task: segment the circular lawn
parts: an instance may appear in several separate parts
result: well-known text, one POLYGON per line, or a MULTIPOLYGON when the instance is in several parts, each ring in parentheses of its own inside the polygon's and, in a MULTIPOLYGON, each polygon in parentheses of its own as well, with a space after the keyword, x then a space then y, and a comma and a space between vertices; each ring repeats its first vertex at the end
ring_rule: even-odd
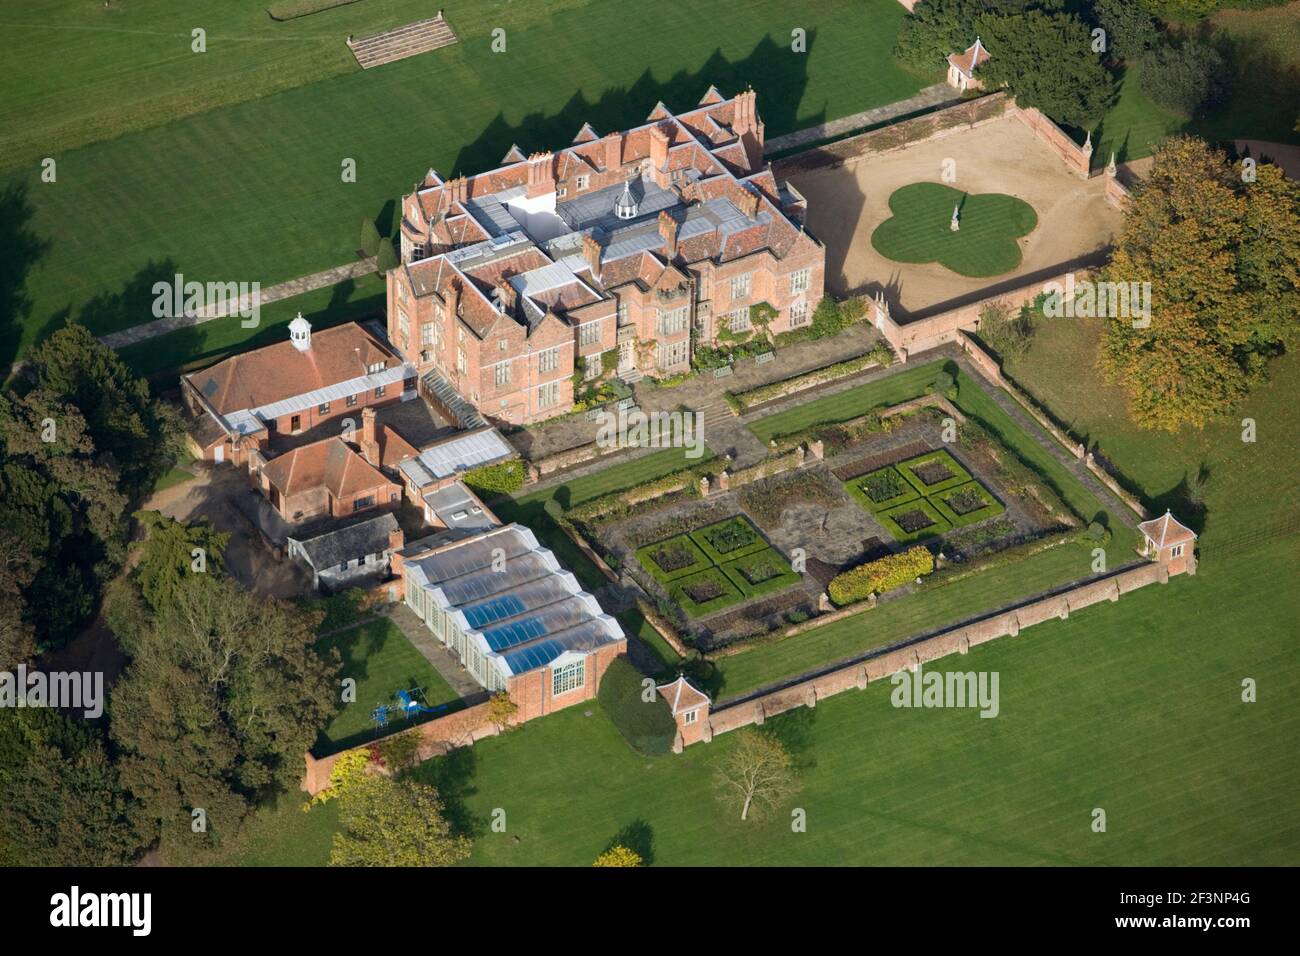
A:
POLYGON ((882 255, 897 262, 914 263, 937 262, 954 272, 969 277, 996 276, 1013 270, 1022 262, 1018 239, 1036 227, 1037 217, 1032 206, 1020 199, 1004 194, 990 193, 971 195, 938 183, 921 182, 902 186, 890 196, 889 205, 893 215, 878 226, 871 236, 872 246, 882 255), (954 207, 958 208, 959 230, 953 231, 950 225, 954 207))

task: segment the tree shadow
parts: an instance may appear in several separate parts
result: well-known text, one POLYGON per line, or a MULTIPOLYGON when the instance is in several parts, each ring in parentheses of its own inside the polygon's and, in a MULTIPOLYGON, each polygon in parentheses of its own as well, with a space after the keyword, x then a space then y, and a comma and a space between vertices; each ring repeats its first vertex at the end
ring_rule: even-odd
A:
POLYGON ((444 808, 443 815, 450 825, 453 833, 476 838, 485 832, 486 820, 472 812, 468 805, 469 798, 476 794, 477 790, 472 784, 477 768, 477 761, 473 747, 460 747, 449 752, 445 755, 424 762, 410 772, 411 778, 437 789, 444 808))
POLYGON ((796 54, 769 35, 763 37, 746 57, 732 62, 717 47, 697 71, 680 70, 667 79, 657 80, 649 68, 629 87, 610 87, 593 100, 579 89, 555 113, 531 112, 513 125, 499 112, 476 138, 459 151, 450 175, 471 174, 497 167, 513 145, 527 153, 536 149, 554 149, 571 140, 586 122, 600 134, 644 124, 646 116, 661 102, 678 112, 693 108, 712 84, 727 96, 751 86, 760 92, 759 110, 768 136, 825 121, 825 109, 811 115, 798 116, 798 107, 808 83, 807 64, 816 40, 816 30, 808 34, 808 53, 796 54))
POLYGON ((637 818, 622 829, 611 838, 604 848, 605 853, 616 846, 622 846, 634 851, 641 859, 644 866, 651 866, 655 860, 654 833, 650 824, 642 818, 637 818))
POLYGON ((28 186, 22 183, 10 183, 0 194, 0 367, 6 374, 16 357, 23 328, 32 311, 33 304, 26 290, 27 276, 51 248, 52 243, 39 237, 28 225, 35 212, 28 198, 28 186))

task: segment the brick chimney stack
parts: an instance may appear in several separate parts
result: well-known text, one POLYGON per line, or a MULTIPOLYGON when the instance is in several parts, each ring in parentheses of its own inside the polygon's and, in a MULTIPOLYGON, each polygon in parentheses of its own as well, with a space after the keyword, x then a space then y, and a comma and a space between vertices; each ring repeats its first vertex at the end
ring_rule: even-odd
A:
POLYGON ((665 189, 669 188, 670 182, 670 177, 667 170, 670 136, 659 124, 650 129, 650 160, 652 173, 656 184, 665 189))
POLYGON ((537 196, 555 192, 554 167, 554 158, 552 153, 548 151, 531 154, 528 159, 528 180, 526 188, 526 195, 531 198, 537 196))
POLYGON ((583 253, 587 262, 593 278, 599 281, 601 273, 601 247, 598 241, 590 235, 584 235, 582 242, 583 253))
POLYGON ((451 200, 462 203, 466 202, 468 197, 468 178, 463 174, 448 183, 448 188, 451 200))
POLYGON ((376 421, 377 413, 373 407, 367 406, 362 411, 362 431, 360 444, 363 457, 373 466, 380 467, 380 454, 376 434, 376 421))
POLYGON ((461 288, 458 280, 453 279, 444 294, 444 299, 447 311, 449 317, 453 319, 457 317, 459 313, 460 300, 461 294, 461 288))
POLYGON ((669 211, 665 210, 660 212, 658 219, 659 232, 664 241, 665 247, 665 256, 671 261, 677 254, 678 232, 678 224, 669 211))
POLYGON ((732 127, 744 145, 750 169, 757 169, 762 163, 762 151, 764 139, 764 125, 758 118, 756 108, 756 92, 751 88, 735 96, 732 127))
POLYGON ((404 545, 404 532, 399 528, 389 532, 388 541, 388 551, 393 552, 400 550, 404 545))
POLYGON ((604 162, 605 172, 620 170, 622 159, 622 134, 616 131, 604 138, 604 162))

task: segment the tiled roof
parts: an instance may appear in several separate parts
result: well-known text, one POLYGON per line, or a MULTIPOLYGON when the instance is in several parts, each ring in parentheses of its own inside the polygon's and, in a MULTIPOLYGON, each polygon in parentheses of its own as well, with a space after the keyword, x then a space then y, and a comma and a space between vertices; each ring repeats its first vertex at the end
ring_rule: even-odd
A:
POLYGON ((664 685, 659 685, 656 689, 669 705, 671 713, 675 716, 680 713, 710 704, 710 700, 707 696, 689 683, 684 676, 680 676, 674 681, 664 685))
POLYGON ((337 436, 294 449, 271 460, 263 469, 263 473, 269 482, 287 497, 320 488, 326 488, 333 497, 341 499, 386 484, 388 480, 337 436))
POLYGON ((1138 528, 1156 545, 1158 549, 1196 539, 1196 534, 1190 529, 1183 525, 1167 510, 1165 515, 1139 524, 1138 528))
POLYGON ((230 357, 206 369, 188 374, 186 378, 218 414, 225 415, 242 410, 257 408, 364 376, 372 364, 382 363, 388 368, 402 363, 359 324, 348 323, 312 333, 310 349, 301 352, 288 340, 230 357))

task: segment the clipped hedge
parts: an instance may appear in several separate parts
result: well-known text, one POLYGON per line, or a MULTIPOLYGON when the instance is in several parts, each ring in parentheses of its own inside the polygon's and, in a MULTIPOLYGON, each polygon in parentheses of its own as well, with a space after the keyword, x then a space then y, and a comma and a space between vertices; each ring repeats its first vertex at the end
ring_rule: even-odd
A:
POLYGON ((629 745, 640 754, 647 756, 660 756, 670 751, 677 732, 676 724, 666 702, 655 692, 648 702, 645 698, 645 678, 631 663, 626 656, 618 656, 609 666, 602 677, 597 697, 602 709, 629 745))
POLYGON ((461 477, 462 482, 481 497, 487 495, 512 494, 523 487, 526 475, 524 463, 520 458, 474 468, 464 473, 461 477))
POLYGON ((829 597, 838 607, 867 599, 872 593, 879 594, 906 585, 918 577, 929 575, 934 569, 934 560, 928 549, 922 546, 915 546, 905 551, 872 561, 835 576, 828 586, 829 597))

